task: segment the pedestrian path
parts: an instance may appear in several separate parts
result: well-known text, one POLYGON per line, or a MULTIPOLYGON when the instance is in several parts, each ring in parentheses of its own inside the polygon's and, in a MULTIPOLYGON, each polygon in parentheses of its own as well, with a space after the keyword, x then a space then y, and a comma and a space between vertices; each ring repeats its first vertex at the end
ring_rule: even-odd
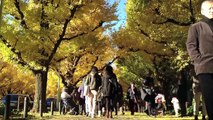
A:
MULTIPOLYGON (((113 120, 193 120, 193 116, 187 117, 176 117, 172 115, 159 116, 153 117, 147 116, 146 114, 142 113, 135 113, 135 115, 134 116, 130 115, 129 111, 128 113, 127 111, 125 115, 116 115, 118 116, 113 115, 113 120)), ((87 120, 91 118, 85 116, 79 115, 54 115, 56 116, 49 117, 46 119, 55 120, 60 120, 58 119, 63 120, 87 120)), ((101 120, 105 119, 105 117, 96 117, 95 120, 101 120)))
MULTIPOLYGON (((168 115, 152 117, 145 115, 147 114, 141 113, 135 113, 135 115, 130 115, 130 112, 126 112, 125 115, 120 115, 122 114, 116 115, 118 116, 113 115, 113 120, 194 120, 193 117, 194 116, 186 117, 176 117, 172 115, 168 115)), ((58 112, 54 112, 56 113, 52 116, 51 117, 50 113, 46 113, 45 112, 44 117, 41 118, 37 115, 29 113, 29 118, 30 116, 32 117, 28 119, 39 120, 84 120, 93 119, 89 117, 87 117, 84 115, 59 115, 59 113, 58 112)), ((95 120, 104 120, 107 118, 103 117, 96 117, 95 120)), ((0 116, 0 119, 4 117, 2 116, 0 116)), ((201 119, 201 117, 198 118, 201 119)))

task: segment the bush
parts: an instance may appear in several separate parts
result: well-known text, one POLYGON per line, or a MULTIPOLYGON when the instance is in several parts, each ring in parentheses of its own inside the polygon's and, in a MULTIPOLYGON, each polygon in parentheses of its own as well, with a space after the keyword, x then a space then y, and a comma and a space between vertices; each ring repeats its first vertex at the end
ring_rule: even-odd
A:
POLYGON ((4 111, 5 107, 3 103, 1 101, 0 104, 0 115, 4 115, 4 111))
POLYGON ((193 105, 192 105, 188 107, 187 110, 187 115, 189 116, 193 116, 193 105))

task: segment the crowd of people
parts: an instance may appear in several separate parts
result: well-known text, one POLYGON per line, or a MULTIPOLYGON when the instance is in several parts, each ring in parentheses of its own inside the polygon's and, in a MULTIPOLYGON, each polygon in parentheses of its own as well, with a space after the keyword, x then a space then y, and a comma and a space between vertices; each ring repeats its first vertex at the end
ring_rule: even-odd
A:
MULTIPOLYGON (((63 108, 62 110, 65 115, 67 113, 75 115, 79 114, 80 115, 85 115, 92 118, 104 116, 108 118, 113 118, 113 111, 115 116, 119 112, 124 115, 126 110, 130 111, 131 115, 133 115, 137 112, 144 112, 149 116, 164 115, 167 108, 168 103, 171 103, 173 107, 174 115, 178 117, 184 111, 179 102, 178 94, 173 94, 171 100, 167 102, 165 96, 161 88, 154 85, 154 79, 150 77, 145 78, 140 86, 135 85, 135 83, 131 82, 127 91, 124 91, 116 76, 113 72, 113 68, 111 66, 107 66, 101 75, 96 67, 92 67, 91 71, 83 80, 81 85, 77 88, 74 87, 70 89, 66 85, 62 91, 61 96, 63 103, 63 108), (124 97, 124 92, 126 92, 126 96, 124 97)), ((197 91, 197 88, 193 87, 195 98, 195 108, 194 114, 198 119, 198 113, 201 99, 200 98, 200 91, 197 91)), ((192 86, 197 86, 194 81, 192 86)), ((204 111, 203 118, 205 118, 206 114, 204 111)))
MULTIPOLYGON (((116 75, 113 73, 113 69, 112 67, 108 65, 101 74, 98 71, 97 67, 94 66, 89 74, 84 78, 82 83, 80 87, 76 90, 72 89, 71 91, 66 91, 67 88, 66 85, 62 92, 61 97, 64 104, 64 113, 68 112, 71 114, 79 114, 83 115, 84 114, 93 118, 96 116, 100 116, 99 117, 103 115, 107 117, 108 118, 113 118, 112 113, 114 110, 116 115, 118 112, 118 107, 121 107, 123 104, 123 92, 122 87, 118 82, 116 75), (77 100, 78 98, 78 102, 73 103, 77 100), (79 107, 75 105, 78 103, 79 107), (70 104, 66 104, 68 103, 68 100, 70 104), (79 94, 80 95, 75 95, 75 94, 79 94), (72 101, 69 100, 72 99, 72 101)), ((121 110, 125 110, 122 107, 121 110)), ((124 111, 121 113, 124 114, 124 111)))

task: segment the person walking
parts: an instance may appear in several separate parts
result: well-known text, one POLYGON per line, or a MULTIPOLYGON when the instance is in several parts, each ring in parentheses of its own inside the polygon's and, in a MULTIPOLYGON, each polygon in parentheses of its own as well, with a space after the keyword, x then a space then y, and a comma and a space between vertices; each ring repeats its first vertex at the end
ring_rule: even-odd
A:
POLYGON ((175 116, 178 117, 179 113, 180 112, 178 112, 180 108, 179 101, 175 95, 172 97, 171 104, 172 102, 173 106, 175 112, 175 116))
POLYGON ((99 88, 101 85, 101 80, 102 82, 100 75, 98 73, 98 68, 94 66, 93 68, 92 66, 92 69, 90 73, 87 77, 86 79, 86 83, 84 83, 88 86, 91 93, 89 96, 89 109, 91 117, 94 118, 95 116, 96 107, 97 99, 97 95, 99 88))
POLYGON ((155 102, 156 92, 154 88, 154 79, 151 77, 146 77, 143 81, 141 91, 140 89, 141 99, 145 101, 145 111, 144 111, 147 115, 151 116, 155 116, 156 114, 156 104, 155 102))
POLYGON ((163 115, 165 110, 167 109, 166 106, 166 102, 164 94, 160 91, 160 93, 158 90, 157 96, 155 98, 155 102, 157 105, 156 106, 157 114, 160 110, 161 114, 162 115, 163 115))
MULTIPOLYGON (((118 103, 118 106, 117 105, 118 109, 120 109, 121 114, 124 115, 126 113, 124 112, 124 107, 123 104, 124 104, 124 95, 123 95, 123 88, 122 85, 120 83, 118 83, 118 86, 117 87, 118 87, 118 90, 117 90, 118 92, 117 92, 117 98, 118 98, 117 104, 118 103)), ((116 113, 115 113, 116 116, 116 113)), ((117 112, 115 111, 115 112, 117 112)), ((119 81, 118 81, 119 82, 119 81)))
POLYGON ((72 104, 71 106, 72 100, 69 89, 65 86, 66 87, 63 87, 61 95, 62 103, 63 101, 62 113, 64 114, 68 113, 67 112, 69 108, 69 112, 71 115, 72 112, 71 107, 72 109, 72 104))
POLYGON ((85 104, 85 100, 84 91, 84 86, 85 82, 84 84, 85 81, 83 81, 81 85, 80 87, 79 85, 78 91, 80 95, 79 102, 79 114, 82 115, 83 115, 83 112, 86 116, 85 104))
POLYGON ((188 92, 187 87, 187 75, 185 71, 186 70, 181 70, 179 74, 178 73, 177 78, 178 82, 177 80, 178 85, 177 98, 179 100, 180 110, 180 117, 188 116, 187 115, 187 103, 186 105, 187 101, 187 90, 188 92))
POLYGON ((108 118, 113 118, 112 116, 113 104, 113 100, 115 96, 115 91, 118 91, 116 90, 117 88, 117 78, 116 76, 113 72, 113 68, 111 66, 107 65, 104 71, 102 78, 102 88, 103 98, 105 102, 105 111, 106 109, 105 116, 108 118))
POLYGON ((84 92, 83 90, 83 95, 85 99, 85 108, 86 116, 89 116, 90 114, 90 110, 89 106, 90 108, 89 103, 90 105, 89 97, 91 93, 89 87, 86 83, 86 77, 84 77, 83 80, 82 84, 83 82, 83 88, 84 92))
POLYGON ((205 103, 201 92, 200 83, 195 73, 194 67, 195 66, 191 65, 191 69, 190 70, 192 78, 192 89, 194 97, 193 111, 194 113, 194 120, 198 120, 199 110, 201 103, 202 105, 202 120, 206 120, 206 118, 205 118, 207 114, 206 111, 205 103))
POLYGON ((194 110, 193 108, 194 112, 194 120, 198 120, 198 119, 200 104, 202 101, 202 120, 206 120, 205 115, 206 117, 207 112, 206 114, 206 109, 204 100, 202 96, 201 89, 200 91, 200 86, 199 82, 195 76, 193 76, 193 83, 192 85, 194 97, 195 102, 194 103, 194 110))
POLYGON ((213 120, 213 96, 211 95, 213 92, 213 42, 213 1, 211 0, 206 0, 202 2, 201 7, 201 14, 203 15, 203 19, 200 21, 190 26, 188 33, 188 36, 186 44, 187 50, 192 61, 194 65, 196 74, 198 76, 198 80, 200 81, 202 95, 203 95, 206 106, 208 116, 209 120, 213 120))
POLYGON ((134 115, 134 113, 136 110, 138 99, 137 95, 138 93, 137 88, 136 88, 134 83, 131 83, 129 88, 128 89, 127 94, 127 98, 129 101, 129 108, 131 112, 131 115, 134 115))

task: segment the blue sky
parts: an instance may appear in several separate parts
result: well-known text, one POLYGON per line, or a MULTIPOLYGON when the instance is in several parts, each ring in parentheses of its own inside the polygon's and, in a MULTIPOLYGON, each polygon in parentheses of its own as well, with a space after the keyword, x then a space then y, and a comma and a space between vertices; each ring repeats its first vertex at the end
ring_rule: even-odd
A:
POLYGON ((113 2, 118 2, 117 12, 116 15, 117 15, 119 20, 117 21, 115 26, 112 28, 116 30, 120 27, 125 25, 126 19, 126 11, 125 13, 126 0, 106 0, 111 4, 115 3, 113 2))

